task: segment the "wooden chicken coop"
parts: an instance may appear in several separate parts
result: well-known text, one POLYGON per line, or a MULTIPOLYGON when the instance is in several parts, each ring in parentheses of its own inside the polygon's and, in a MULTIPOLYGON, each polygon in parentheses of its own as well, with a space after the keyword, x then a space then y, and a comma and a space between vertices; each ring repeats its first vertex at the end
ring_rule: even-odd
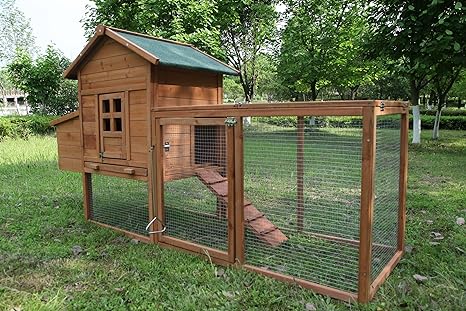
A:
POLYGON ((236 70, 189 45, 100 25, 94 36, 65 73, 65 77, 79 80, 79 110, 52 121, 57 130, 59 168, 82 173, 85 218, 92 222, 124 233, 139 240, 206 256, 216 263, 227 265, 241 263, 245 268, 285 281, 292 282, 338 299, 365 302, 369 301, 400 259, 404 250, 405 205, 406 198, 408 109, 405 102, 371 100, 359 101, 299 102, 272 104, 223 105, 223 75, 238 75, 236 70), (251 117, 252 123, 243 126, 244 117, 251 117))

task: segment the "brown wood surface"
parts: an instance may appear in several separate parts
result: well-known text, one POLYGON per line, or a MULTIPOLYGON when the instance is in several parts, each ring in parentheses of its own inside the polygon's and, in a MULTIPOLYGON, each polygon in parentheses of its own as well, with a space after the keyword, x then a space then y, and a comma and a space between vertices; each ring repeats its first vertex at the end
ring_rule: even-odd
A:
POLYGON ((136 167, 121 166, 112 164, 97 163, 89 162, 85 162, 84 165, 86 168, 98 171, 115 172, 115 173, 131 175, 142 176, 148 176, 148 170, 144 168, 136 167), (96 165, 98 165, 97 169, 96 165), (131 170, 133 171, 128 171, 131 170))
POLYGON ((311 282, 301 279, 286 275, 266 269, 254 266, 248 265, 244 265, 243 267, 248 270, 253 271, 278 280, 282 281, 296 284, 305 288, 311 289, 313 291, 319 294, 326 295, 331 297, 337 299, 349 302, 355 302, 357 299, 357 295, 353 293, 347 292, 326 286, 311 282))
POLYGON ((243 135, 243 120, 241 117, 237 119, 237 123, 234 128, 235 132, 235 141, 234 150, 235 158, 234 162, 235 174, 235 229, 235 260, 241 264, 245 263, 245 240, 244 233, 245 235, 244 218, 245 217, 244 210, 245 203, 244 196, 244 149, 243 142, 244 144, 243 135))
MULTIPOLYGON (((99 170, 95 170, 90 168, 84 167, 84 172, 93 174, 97 174, 116 177, 143 181, 147 182, 147 176, 137 175, 132 175, 125 173, 120 173, 112 171, 105 170, 101 170, 99 165, 99 170)), ((82 167, 82 162, 81 165, 82 167)))
POLYGON ((83 172, 82 162, 81 159, 73 158, 59 158, 58 161, 58 165, 59 169, 64 170, 66 170, 76 172, 83 172))
POLYGON ((66 121, 68 121, 71 119, 79 118, 79 111, 75 111, 70 113, 69 113, 51 121, 50 124, 51 126, 55 126, 66 121))
POLYGON ((397 251, 390 261, 387 264, 374 281, 372 282, 370 290, 370 294, 369 299, 373 299, 378 289, 388 277, 400 260, 401 260, 403 253, 402 251, 397 251))
POLYGON ((400 161, 399 184, 399 202, 398 219, 397 242, 397 246, 398 250, 404 252, 405 238, 406 214, 406 197, 407 193, 408 173, 408 143, 409 121, 409 113, 407 112, 401 115, 400 126, 401 124, 400 133, 400 161))
POLYGON ((92 190, 91 186, 92 186, 91 174, 82 172, 83 193, 83 200, 84 214, 85 220, 90 220, 91 218, 91 206, 92 194, 92 190))
MULTIPOLYGON (((154 198, 155 210, 156 215, 165 225, 164 200, 164 177, 163 148, 161 148, 163 141, 163 134, 162 127, 159 119, 155 119, 154 124, 155 135, 154 139, 155 155, 155 166, 151 167, 154 171, 155 179, 155 194, 154 198)), ((162 229, 159 221, 155 228, 157 231, 162 229)), ((158 237, 154 237, 154 241, 160 242, 161 235, 156 236, 158 237)))
MULTIPOLYGON (((226 132, 226 163, 227 171, 228 195, 227 210, 228 232, 228 258, 229 262, 233 264, 235 261, 235 198, 237 194, 235 190, 235 172, 234 161, 235 157, 234 148, 235 140, 233 127, 227 127, 226 132)), ((221 142, 217 142, 216 144, 220 149, 223 147, 221 142)), ((224 183, 222 181, 216 183, 224 183)))
POLYGON ((373 213, 374 204, 375 164, 376 140, 376 116, 374 107, 364 107, 363 124, 362 151, 362 167, 361 190, 360 223, 359 267, 358 286, 358 301, 362 303, 368 302, 370 298, 371 268, 373 213))

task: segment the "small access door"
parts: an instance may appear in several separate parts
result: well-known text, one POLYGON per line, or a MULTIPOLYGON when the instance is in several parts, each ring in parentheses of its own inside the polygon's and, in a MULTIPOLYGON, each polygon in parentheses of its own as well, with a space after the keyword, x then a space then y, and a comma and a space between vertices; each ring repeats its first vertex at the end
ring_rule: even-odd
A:
POLYGON ((233 127, 225 126, 225 119, 210 118, 196 119, 179 119, 161 118, 156 123, 156 133, 158 149, 156 158, 157 168, 156 179, 163 190, 158 193, 156 201, 158 218, 161 222, 157 229, 164 228, 164 232, 158 235, 158 242, 182 248, 192 252, 200 253, 225 262, 234 263, 234 190, 234 180, 230 173, 234 164, 234 136, 233 127))
POLYGON ((100 135, 100 158, 126 159, 126 141, 125 137, 127 131, 125 122, 126 100, 124 91, 119 93, 115 93, 99 95, 99 113, 100 135))

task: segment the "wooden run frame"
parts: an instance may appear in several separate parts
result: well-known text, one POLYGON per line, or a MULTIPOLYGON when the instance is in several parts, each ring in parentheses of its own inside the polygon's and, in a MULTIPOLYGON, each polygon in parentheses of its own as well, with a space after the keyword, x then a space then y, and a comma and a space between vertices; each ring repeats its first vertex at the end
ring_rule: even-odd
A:
MULTIPOLYGON (((172 124, 185 125, 223 125, 226 117, 236 117, 236 125, 226 127, 228 195, 228 251, 222 251, 161 234, 155 234, 148 238, 129 232, 124 233, 150 243, 156 243, 163 247, 179 249, 194 254, 208 257, 212 262, 223 265, 239 264, 245 268, 282 281, 291 282, 325 295, 345 301, 357 301, 363 303, 370 301, 374 296, 377 290, 389 275, 403 255, 404 247, 408 158, 408 105, 404 102, 380 101, 325 102, 234 105, 151 108, 151 125, 152 139, 149 153, 150 163, 148 174, 149 188, 149 215, 151 219, 155 216, 164 220, 163 126, 172 124), (362 140, 360 230, 359 240, 353 240, 319 234, 311 235, 339 243, 350 244, 359 249, 358 292, 348 292, 247 264, 245 260, 244 209, 243 116, 298 116, 298 133, 297 156, 302 158, 303 148, 304 116, 358 116, 362 118, 362 140), (399 203, 397 237, 397 248, 372 242, 372 231, 374 204, 376 136, 377 117, 385 115, 401 115, 400 140, 399 203), (372 247, 391 248, 396 253, 373 281, 371 277, 372 247)), ((86 219, 89 219, 89 193, 87 186, 89 182, 89 173, 83 173, 86 219)), ((298 190, 297 213, 299 227, 302 223, 302 189, 298 190)), ((297 164, 297 185, 302 187, 302 166, 298 158, 297 164)), ((162 224, 154 221, 151 230, 162 230, 162 224)))

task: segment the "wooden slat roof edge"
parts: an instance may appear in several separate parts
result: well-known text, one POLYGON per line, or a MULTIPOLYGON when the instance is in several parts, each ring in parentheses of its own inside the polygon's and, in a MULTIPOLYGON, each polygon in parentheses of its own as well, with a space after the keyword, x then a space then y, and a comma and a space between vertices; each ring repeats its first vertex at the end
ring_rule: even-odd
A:
POLYGON ((50 124, 51 126, 55 126, 64 122, 68 121, 77 117, 79 117, 79 111, 75 111, 70 113, 69 113, 51 121, 50 124))

